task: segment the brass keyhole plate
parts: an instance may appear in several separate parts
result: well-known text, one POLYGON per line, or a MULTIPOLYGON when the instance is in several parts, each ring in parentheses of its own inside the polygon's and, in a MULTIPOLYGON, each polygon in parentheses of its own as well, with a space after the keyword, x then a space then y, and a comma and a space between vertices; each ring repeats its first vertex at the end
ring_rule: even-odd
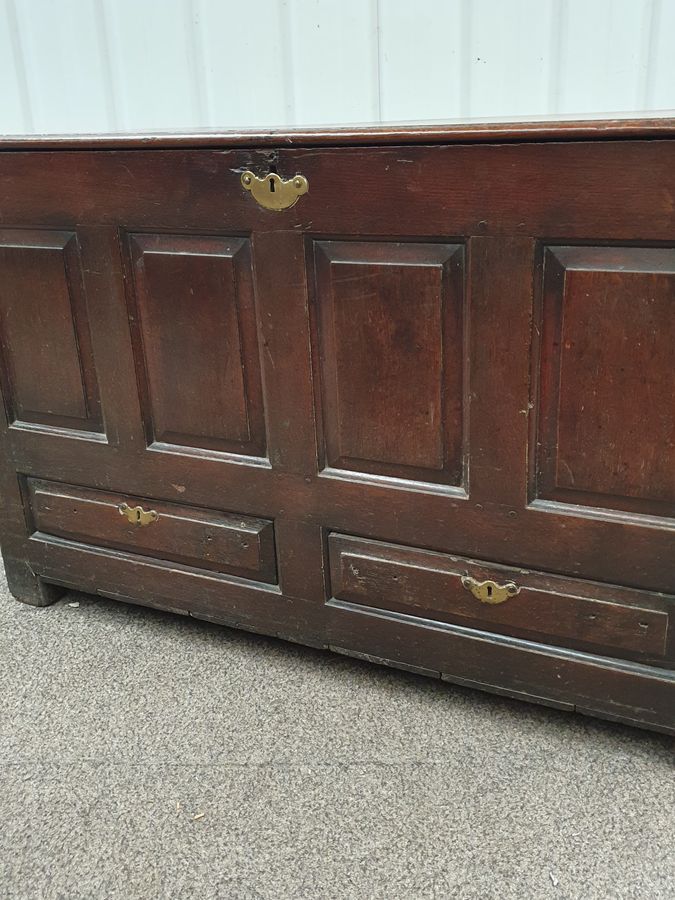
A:
POLYGON ((156 522, 159 517, 158 513, 154 510, 145 510, 140 506, 131 507, 126 503, 122 503, 117 507, 120 514, 125 517, 132 524, 140 526, 146 526, 156 522))
POLYGON ((492 605, 497 605, 518 594, 521 589, 513 582, 508 582, 502 585, 490 580, 480 582, 469 576, 464 576, 461 580, 463 587, 472 593, 473 596, 480 601, 492 605))
POLYGON ((280 211, 291 208, 303 194, 307 193, 309 189, 308 179, 301 175, 296 175, 289 179, 283 179, 276 173, 269 173, 265 178, 260 178, 247 169, 241 176, 241 182, 244 189, 250 192, 259 205, 269 210, 280 211))

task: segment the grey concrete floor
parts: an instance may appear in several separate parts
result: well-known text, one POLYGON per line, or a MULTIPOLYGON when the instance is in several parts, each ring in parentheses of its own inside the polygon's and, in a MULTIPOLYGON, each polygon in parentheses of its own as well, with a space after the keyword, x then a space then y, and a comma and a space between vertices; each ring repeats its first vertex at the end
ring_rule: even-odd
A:
POLYGON ((4 587, 0 588, 0 897, 5 898, 242 898, 387 898, 496 898, 673 898, 675 894, 675 790, 673 741, 665 737, 499 698, 427 679, 176 616, 73 594, 49 609, 35 609, 13 601, 4 587))

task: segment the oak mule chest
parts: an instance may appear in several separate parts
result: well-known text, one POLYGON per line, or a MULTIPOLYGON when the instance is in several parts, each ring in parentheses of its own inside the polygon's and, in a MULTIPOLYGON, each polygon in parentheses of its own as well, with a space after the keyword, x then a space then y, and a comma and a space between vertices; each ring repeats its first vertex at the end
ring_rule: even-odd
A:
POLYGON ((520 698, 675 733, 675 120, 367 128, 316 131, 3 140, 0 144, 0 378, 6 416, 2 429, 2 548, 11 592, 27 604, 47 605, 68 587, 337 650, 520 698))

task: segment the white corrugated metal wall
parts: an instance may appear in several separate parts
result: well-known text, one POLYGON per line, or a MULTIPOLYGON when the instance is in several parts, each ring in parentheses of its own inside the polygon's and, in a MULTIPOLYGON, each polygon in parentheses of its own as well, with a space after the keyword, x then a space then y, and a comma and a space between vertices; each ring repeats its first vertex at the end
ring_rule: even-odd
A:
POLYGON ((675 108, 675 0, 243 0, 0 0, 0 129, 3 133, 107 131, 168 128, 311 124, 556 114, 565 119, 575 114, 660 111, 675 108))

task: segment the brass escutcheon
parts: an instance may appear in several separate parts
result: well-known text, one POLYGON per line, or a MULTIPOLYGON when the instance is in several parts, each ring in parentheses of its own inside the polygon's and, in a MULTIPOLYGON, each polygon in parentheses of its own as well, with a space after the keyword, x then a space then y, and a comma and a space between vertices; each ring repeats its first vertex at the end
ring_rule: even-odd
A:
POLYGON ((297 202, 300 196, 308 192, 309 188, 308 180, 303 175, 296 175, 289 179, 282 179, 277 173, 269 173, 265 178, 260 178, 247 169, 241 176, 241 182, 245 190, 250 192, 258 204, 269 210, 280 211, 290 208, 297 202))
POLYGON ((519 593, 521 589, 513 582, 508 582, 502 585, 490 580, 480 582, 469 576, 463 576, 461 580, 463 587, 472 593, 474 597, 482 602, 494 605, 499 604, 519 593))
POLYGON ((140 526, 147 526, 154 522, 159 518, 158 513, 154 510, 144 510, 141 506, 131 507, 126 503, 122 503, 117 507, 120 514, 126 517, 130 523, 140 526))

